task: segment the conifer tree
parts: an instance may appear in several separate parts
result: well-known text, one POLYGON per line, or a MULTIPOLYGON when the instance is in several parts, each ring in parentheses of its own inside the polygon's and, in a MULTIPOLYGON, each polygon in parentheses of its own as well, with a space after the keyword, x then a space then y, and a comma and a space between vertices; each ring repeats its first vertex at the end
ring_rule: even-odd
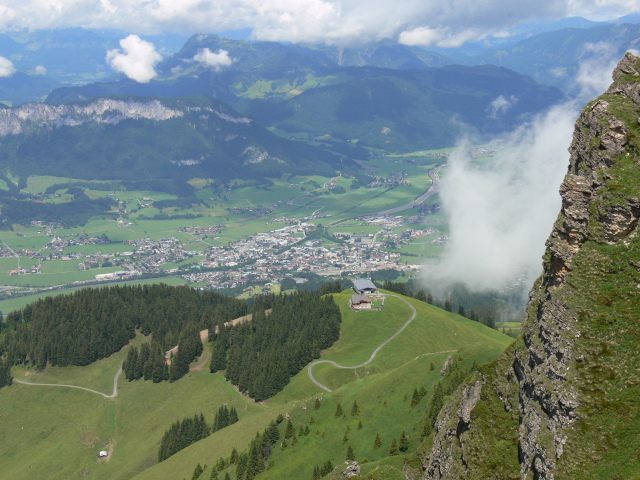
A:
POLYGON ((343 416, 343 411, 340 403, 339 402, 336 408, 335 415, 336 418, 343 416))
POLYGON ((236 448, 234 447, 232 450, 230 457, 230 464, 233 465, 238 461, 238 452, 236 448))
POLYGON ((218 469, 214 466, 211 473, 210 480, 218 480, 218 469))
POLYGON ((284 434, 285 439, 291 438, 294 434, 294 428, 290 418, 289 418, 285 431, 285 436, 284 434))
POLYGON ((316 397, 314 405, 314 409, 317 410, 321 407, 321 403, 319 398, 317 397, 316 397))
POLYGON ((418 405, 421 399, 421 398, 417 389, 415 387, 414 389, 411 402, 411 406, 412 408, 418 405))
POLYGON ((404 430, 403 430, 400 437, 399 444, 399 451, 401 452, 405 452, 409 449, 408 434, 407 436, 404 430))
POLYGON ((231 479, 228 472, 226 473, 225 474, 224 480, 231 480, 231 479))
POLYGON ((395 456, 399 454, 397 442, 395 438, 393 438, 388 452, 389 456, 395 456))
POLYGON ((431 362, 429 368, 429 372, 433 371, 435 368, 435 364, 434 366, 433 362, 431 362))
POLYGON ((304 428, 301 424, 299 430, 298 435, 299 437, 304 435, 304 428))
POLYGON ((348 435, 348 434, 346 431, 345 433, 342 440, 343 444, 347 442, 349 440, 348 435))
POLYGON ((307 436, 310 432, 310 430, 308 426, 309 425, 305 426, 304 432, 304 436, 307 436))
POLYGON ((315 421, 314 417, 312 416, 314 415, 311 415, 309 420, 309 424, 313 424, 315 421))
POLYGON ((360 430, 363 428, 362 422, 360 421, 359 421, 357 429, 360 430))
POLYGON ((382 442, 378 432, 376 435, 373 446, 374 446, 374 449, 376 449, 382 446, 382 442))
POLYGON ((351 415, 354 416, 358 415, 360 411, 356 401, 355 399, 351 410, 351 415))
POLYGON ((193 473, 191 480, 197 480, 203 472, 203 468, 201 467, 200 463, 198 463, 193 473))
POLYGON ((347 449, 346 460, 354 461, 355 459, 355 455, 352 447, 351 444, 349 444, 347 449))

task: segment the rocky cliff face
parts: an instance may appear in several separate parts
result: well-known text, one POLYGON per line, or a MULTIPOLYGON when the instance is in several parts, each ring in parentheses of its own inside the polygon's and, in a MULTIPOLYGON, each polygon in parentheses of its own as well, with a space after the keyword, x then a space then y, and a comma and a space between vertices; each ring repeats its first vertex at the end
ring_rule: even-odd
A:
POLYGON ((64 126, 74 127, 89 123, 95 123, 116 125, 125 119, 161 121, 184 116, 186 112, 199 112, 202 118, 212 114, 224 121, 234 124, 250 124, 252 120, 231 113, 208 107, 182 106, 184 107, 168 106, 156 99, 130 100, 103 97, 87 103, 52 105, 41 103, 27 103, 14 108, 0 110, 0 136, 13 135, 30 132, 43 128, 58 128, 64 126))
POLYGON ((640 206, 640 59, 628 53, 613 72, 614 83, 601 97, 587 106, 577 120, 572 143, 569 171, 561 187, 562 209, 547 244, 543 274, 532 289, 520 340, 497 361, 478 370, 470 385, 463 386, 443 409, 437 421, 433 443, 428 446, 424 459, 425 479, 458 478, 520 478, 524 479, 637 478, 640 460, 636 446, 640 443, 640 403, 638 399, 640 379, 640 240, 638 233, 640 206))

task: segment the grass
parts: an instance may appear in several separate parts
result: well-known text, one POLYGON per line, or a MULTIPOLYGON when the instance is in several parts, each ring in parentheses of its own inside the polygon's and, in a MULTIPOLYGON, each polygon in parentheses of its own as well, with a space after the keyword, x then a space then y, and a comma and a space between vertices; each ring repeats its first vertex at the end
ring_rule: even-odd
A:
MULTIPOLYGON (((237 407, 241 421, 264 408, 244 399, 218 375, 194 372, 176 383, 127 382, 122 376, 119 383, 119 395, 114 399, 107 399, 92 393, 74 389, 28 386, 17 384, 0 392, 0 446, 0 467, 3 477, 15 479, 40 478, 64 479, 88 476, 97 479, 121 479, 130 478, 155 463, 158 445, 164 430, 177 420, 202 411, 210 422, 218 407, 224 404, 237 407), (114 453, 109 463, 96 463, 97 452, 109 443, 115 444, 114 453)), ((114 373, 126 349, 107 359, 82 368, 73 367, 47 370, 37 376, 39 382, 56 383, 74 379, 79 383, 100 387, 111 385, 106 391, 111 391, 114 373)), ((253 434, 236 427, 240 443, 253 434)))
MULTIPOLYGON (((481 361, 493 358, 512 340, 478 324, 411 299, 418 312, 416 319, 402 334, 383 348, 369 370, 347 371, 317 367, 314 373, 325 376, 338 387, 331 393, 323 392, 309 380, 306 369, 297 374, 283 391, 261 406, 246 400, 218 374, 193 372, 174 384, 120 381, 118 397, 110 401, 91 393, 62 388, 30 387, 17 384, 0 392, 0 431, 5 440, 19 438, 16 446, 0 449, 0 469, 11 478, 75 478, 82 475, 98 479, 162 479, 189 478, 197 463, 212 465, 220 456, 228 456, 232 448, 244 450, 257 431, 261 431, 279 414, 289 413, 297 431, 300 425, 310 425, 311 432, 294 447, 274 448, 273 465, 261 478, 309 478, 314 465, 330 459, 336 465, 344 459, 347 446, 341 441, 347 427, 358 460, 368 459, 362 471, 395 475, 402 470, 399 458, 385 459, 390 441, 404 430, 411 436, 412 449, 417 448, 418 438, 413 429, 422 414, 426 399, 414 409, 409 404, 413 389, 424 385, 428 390, 439 378, 439 370, 450 354, 422 355, 431 351, 463 348, 463 356, 481 361), (156 466, 155 457, 162 433, 174 421, 203 411, 208 420, 223 402, 236 407, 241 418, 238 423, 187 448, 156 466), (115 451, 109 463, 96 463, 96 451, 115 441, 115 451), (383 447, 375 450, 372 443, 376 433, 382 435, 383 447), (346 418, 334 418, 337 402, 342 404, 346 418), (355 399, 360 406, 360 414, 352 417, 349 410, 355 399), (322 407, 316 411, 311 408, 315 396, 322 396, 322 407), (316 422, 309 423, 312 414, 316 422)), ((396 331, 412 315, 409 307, 397 298, 388 298, 384 311, 353 313, 346 305, 349 293, 335 295, 344 315, 341 338, 323 357, 346 363, 364 361, 379 343, 396 331)), ((86 367, 51 368, 28 377, 30 381, 77 384, 110 393, 113 376, 126 352, 126 348, 115 355, 86 367)), ((17 378, 25 372, 17 369, 14 374, 17 378)))

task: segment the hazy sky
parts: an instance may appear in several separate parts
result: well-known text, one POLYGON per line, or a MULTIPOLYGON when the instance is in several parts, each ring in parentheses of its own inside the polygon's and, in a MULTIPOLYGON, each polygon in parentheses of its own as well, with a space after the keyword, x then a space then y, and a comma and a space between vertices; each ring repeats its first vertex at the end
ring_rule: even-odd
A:
POLYGON ((321 41, 343 44, 390 38, 410 45, 424 45, 457 46, 467 41, 481 39, 489 35, 503 35, 516 23, 543 18, 558 18, 578 15, 594 20, 605 20, 640 11, 640 0, 399 0, 148 0, 0 0, 0 31, 15 29, 37 29, 63 27, 115 28, 139 35, 164 32, 188 34, 195 33, 217 33, 239 29, 252 29, 254 39, 285 41, 321 41))

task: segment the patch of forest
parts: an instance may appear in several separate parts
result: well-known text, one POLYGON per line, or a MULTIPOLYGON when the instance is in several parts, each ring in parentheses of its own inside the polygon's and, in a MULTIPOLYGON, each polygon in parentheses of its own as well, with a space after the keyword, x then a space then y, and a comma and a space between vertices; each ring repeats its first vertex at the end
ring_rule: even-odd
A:
POLYGON ((249 305, 245 302, 213 292, 200 292, 190 287, 159 285, 113 286, 96 289, 82 289, 70 294, 44 298, 8 314, 4 323, 0 323, 0 357, 4 353, 16 364, 28 362, 38 369, 43 369, 47 366, 86 365, 119 351, 139 332, 145 335, 153 334, 155 349, 167 350, 180 342, 188 332, 210 328, 217 322, 224 322, 249 313, 249 305))
POLYGON ((162 462, 177 452, 202 439, 238 421, 238 414, 234 407, 229 408, 225 405, 218 409, 215 416, 213 425, 208 425, 202 413, 191 418, 185 418, 182 422, 178 421, 171 426, 164 434, 160 446, 158 456, 158 462, 162 462))
POLYGON ((240 391, 259 401, 272 397, 288 384, 291 376, 297 373, 312 360, 320 357, 320 352, 329 347, 339 338, 341 319, 340 310, 330 295, 323 296, 315 292, 298 292, 291 295, 274 297, 270 313, 266 314, 260 300, 256 302, 251 321, 221 329, 214 339, 212 357, 210 368, 211 372, 225 370, 225 378, 238 387, 240 391))

